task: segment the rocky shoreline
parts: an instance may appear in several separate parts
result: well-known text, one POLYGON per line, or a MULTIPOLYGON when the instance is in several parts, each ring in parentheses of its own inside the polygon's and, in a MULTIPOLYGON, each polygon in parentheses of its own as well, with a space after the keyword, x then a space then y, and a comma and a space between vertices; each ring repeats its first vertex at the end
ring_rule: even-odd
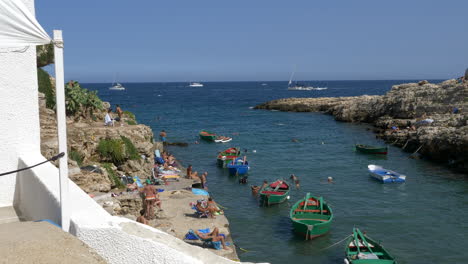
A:
MULTIPOLYGON (((162 142, 155 142, 153 132, 150 127, 136 123, 135 117, 130 113, 124 113, 122 120, 113 127, 104 126, 103 120, 106 113, 105 110, 93 113, 94 118, 79 116, 79 115, 67 117, 67 137, 69 152, 69 177, 107 211, 112 215, 117 215, 134 220, 139 216, 143 206, 142 196, 138 191, 128 192, 126 187, 120 180, 123 175, 139 176, 143 182, 151 176, 154 164, 154 151, 158 148, 162 154, 163 148, 162 142), (103 140, 120 140, 124 139, 132 144, 135 154, 115 164, 102 155, 98 148, 103 140)), ((218 227, 221 233, 226 235, 226 240, 230 245, 228 250, 205 249, 231 260, 239 260, 230 232, 228 219, 223 215, 219 215, 214 218, 198 218, 188 204, 207 197, 193 194, 189 189, 195 184, 199 185, 199 181, 191 179, 185 179, 185 170, 177 161, 181 178, 177 181, 168 181, 166 185, 157 185, 157 188, 165 190, 159 194, 164 211, 156 212, 154 218, 149 224, 182 240, 189 229, 193 230, 218 227)), ((56 116, 54 111, 46 107, 46 103, 44 94, 39 94, 41 134, 41 152, 47 159, 58 153, 56 116)), ((191 244, 202 246, 201 241, 185 241, 191 244)), ((108 109, 111 104, 104 102, 104 109, 108 109)), ((128 151, 128 146, 120 142, 124 147, 123 152, 128 151)))
POLYGON ((334 116, 337 121, 361 123, 369 123, 373 125, 378 137, 396 146, 401 147, 407 152, 418 153, 420 157, 444 164, 458 171, 468 174, 468 83, 460 83, 456 80, 448 80, 438 84, 434 84, 424 81, 417 83, 408 83, 393 86, 391 90, 382 96, 372 96, 366 95, 353 97, 289 98, 270 101, 256 106, 255 109, 260 109, 299 112, 322 112, 334 116))

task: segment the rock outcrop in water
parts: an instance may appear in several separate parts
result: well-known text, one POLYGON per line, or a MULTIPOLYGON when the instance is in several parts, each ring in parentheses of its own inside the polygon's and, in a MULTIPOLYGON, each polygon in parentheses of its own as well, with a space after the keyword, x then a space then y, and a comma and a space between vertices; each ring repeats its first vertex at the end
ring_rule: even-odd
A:
POLYGON ((291 98, 275 100, 258 105, 254 109, 261 109, 300 112, 322 112, 333 115, 337 121, 371 123, 376 127, 374 131, 383 139, 410 152, 417 152, 424 157, 429 159, 447 164, 452 167, 468 173, 468 83, 461 84, 454 80, 448 80, 439 84, 433 84, 426 81, 396 85, 386 94, 382 96, 370 96, 366 95, 353 97, 319 98, 291 98), (390 129, 395 126, 399 129, 390 129))

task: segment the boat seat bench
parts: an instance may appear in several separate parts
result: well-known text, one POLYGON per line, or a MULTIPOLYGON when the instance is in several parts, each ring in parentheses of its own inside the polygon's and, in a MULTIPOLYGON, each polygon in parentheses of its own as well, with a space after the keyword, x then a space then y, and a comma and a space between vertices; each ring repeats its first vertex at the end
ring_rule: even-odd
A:
MULTIPOLYGON (((295 209, 294 212, 320 212, 320 210, 318 209, 305 209, 307 210, 299 209, 295 209)), ((324 210, 321 212, 325 213, 328 213, 328 210, 324 210)))
POLYGON ((267 191, 262 191, 261 194, 270 194, 279 195, 283 195, 286 193, 282 192, 267 191))
POLYGON ((325 222, 330 220, 324 219, 318 219, 302 218, 294 218, 292 219, 297 221, 308 220, 317 221, 321 221, 325 222))

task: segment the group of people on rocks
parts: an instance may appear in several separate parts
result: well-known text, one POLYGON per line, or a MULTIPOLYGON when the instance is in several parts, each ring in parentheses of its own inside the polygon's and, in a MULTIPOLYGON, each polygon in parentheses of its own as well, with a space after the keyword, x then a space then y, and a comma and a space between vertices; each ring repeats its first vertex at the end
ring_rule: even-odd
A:
POLYGON ((113 118, 111 114, 112 113, 112 109, 110 108, 108 109, 104 119, 104 125, 107 126, 114 126, 115 121, 119 122, 122 120, 123 112, 119 105, 116 105, 115 113, 116 112, 118 116, 119 117, 113 118))

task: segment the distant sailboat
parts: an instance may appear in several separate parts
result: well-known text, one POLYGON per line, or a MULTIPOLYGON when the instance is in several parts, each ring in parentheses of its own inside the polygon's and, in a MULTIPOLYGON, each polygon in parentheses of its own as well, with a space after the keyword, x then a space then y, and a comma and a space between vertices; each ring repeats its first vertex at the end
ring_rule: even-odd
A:
POLYGON ((111 87, 109 87, 109 90, 124 90, 126 89, 123 85, 118 82, 116 82, 116 77, 115 77, 111 87))

